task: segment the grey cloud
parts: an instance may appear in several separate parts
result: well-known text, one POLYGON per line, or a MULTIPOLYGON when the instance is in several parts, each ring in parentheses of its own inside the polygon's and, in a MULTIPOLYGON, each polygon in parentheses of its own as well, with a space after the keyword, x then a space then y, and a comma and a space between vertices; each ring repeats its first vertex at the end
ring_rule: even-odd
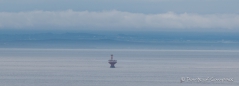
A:
POLYGON ((186 13, 178 14, 171 12, 164 13, 158 14, 148 14, 138 13, 124 12, 115 10, 109 11, 94 12, 84 11, 78 11, 68 10, 66 11, 41 11, 19 12, 0 12, 0 28, 4 29, 5 28, 19 28, 32 27, 30 28, 39 27, 49 26, 54 27, 84 27, 107 28, 152 28, 156 29, 169 28, 217 28, 232 29, 239 28, 239 15, 237 14, 196 14, 186 13))

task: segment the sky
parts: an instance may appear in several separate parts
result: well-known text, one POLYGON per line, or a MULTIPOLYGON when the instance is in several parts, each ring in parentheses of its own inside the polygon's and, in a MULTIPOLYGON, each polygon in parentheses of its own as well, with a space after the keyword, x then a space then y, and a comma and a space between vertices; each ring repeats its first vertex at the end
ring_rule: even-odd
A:
POLYGON ((134 30, 148 30, 152 31, 163 30, 209 30, 215 31, 219 30, 232 31, 239 31, 239 0, 0 0, 0 30, 15 29, 15 30, 32 29, 40 30, 43 29, 48 29, 57 30, 62 29, 69 30, 73 29, 80 30, 134 30))

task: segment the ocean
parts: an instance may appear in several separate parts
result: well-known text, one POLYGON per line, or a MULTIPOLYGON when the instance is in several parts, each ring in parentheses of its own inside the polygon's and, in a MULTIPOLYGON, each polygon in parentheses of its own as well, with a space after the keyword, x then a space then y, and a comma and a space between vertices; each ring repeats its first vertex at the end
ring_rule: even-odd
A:
POLYGON ((3 86, 203 86, 239 86, 239 50, 164 50, 142 49, 35 49, 13 48, 0 48, 0 85, 3 86), (108 63, 111 53, 118 62, 115 65, 116 68, 110 68, 110 64, 108 63))

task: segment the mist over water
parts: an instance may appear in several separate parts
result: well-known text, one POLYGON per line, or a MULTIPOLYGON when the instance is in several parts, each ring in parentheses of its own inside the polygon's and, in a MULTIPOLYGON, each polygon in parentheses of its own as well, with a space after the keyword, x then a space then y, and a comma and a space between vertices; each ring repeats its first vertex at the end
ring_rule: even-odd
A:
POLYGON ((199 32, 195 31, 190 32, 176 31, 135 32, 133 31, 129 32, 123 31, 122 32, 112 31, 72 32, 48 32, 50 31, 42 32, 34 31, 13 33, 5 31, 0 31, 0 84, 4 86, 113 86, 157 86, 161 85, 166 86, 185 86, 189 85, 200 86, 204 85, 209 86, 235 86, 239 85, 239 69, 238 65, 239 57, 239 41, 237 32, 199 32), (233 79, 233 82, 208 81, 204 82, 190 81, 189 78, 192 79, 208 79, 207 78, 220 79, 228 78, 233 79), (114 54, 114 58, 118 61, 116 64, 116 68, 110 68, 110 64, 108 62, 111 54, 114 54))
POLYGON ((11 49, 7 49, 0 49, 0 82, 2 86, 97 86, 145 86, 157 86, 161 85, 168 86, 187 86, 189 85, 200 86, 204 85, 209 86, 235 86, 239 85, 239 71, 238 62, 239 50, 163 50, 141 49, 25 49, 19 48, 11 49), (186 82, 180 83, 180 79, 183 77, 200 78, 214 77, 215 78, 232 78, 235 80, 232 82, 186 82), (119 62, 115 66, 117 68, 109 68, 110 64, 107 62, 111 54, 114 54, 114 58, 119 62))

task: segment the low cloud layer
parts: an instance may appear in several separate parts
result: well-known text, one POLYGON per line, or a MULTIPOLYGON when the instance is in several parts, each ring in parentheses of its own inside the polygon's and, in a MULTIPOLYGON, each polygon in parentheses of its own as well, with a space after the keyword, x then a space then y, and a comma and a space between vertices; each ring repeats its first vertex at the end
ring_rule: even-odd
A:
POLYGON ((65 11, 41 11, 19 12, 0 12, 0 29, 9 28, 24 28, 47 27, 79 27, 102 28, 141 28, 141 29, 145 28, 164 29, 171 28, 182 29, 187 28, 191 29, 196 28, 213 28, 234 29, 239 28, 239 14, 203 14, 205 15, 186 13, 178 14, 171 12, 164 13, 160 14, 148 14, 138 13, 124 12, 115 10, 111 11, 92 12, 86 11, 78 11, 69 10, 65 11))

